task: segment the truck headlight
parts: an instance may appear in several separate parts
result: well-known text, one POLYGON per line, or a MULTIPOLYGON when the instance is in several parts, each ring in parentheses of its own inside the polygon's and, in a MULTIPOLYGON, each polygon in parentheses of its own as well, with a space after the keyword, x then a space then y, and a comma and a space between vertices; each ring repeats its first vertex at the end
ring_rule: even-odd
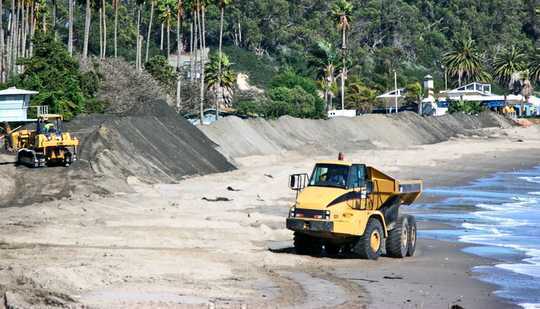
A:
POLYGON ((330 216, 331 214, 329 210, 328 209, 325 213, 325 219, 328 220, 330 219, 330 216))
POLYGON ((289 217, 294 218, 296 215, 296 209, 297 208, 293 207, 291 209, 290 208, 289 217))

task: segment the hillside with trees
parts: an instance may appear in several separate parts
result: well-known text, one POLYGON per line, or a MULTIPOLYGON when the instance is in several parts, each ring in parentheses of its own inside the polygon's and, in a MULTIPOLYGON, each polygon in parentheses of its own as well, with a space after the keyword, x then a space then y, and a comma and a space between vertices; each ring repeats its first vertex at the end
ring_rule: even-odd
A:
POLYGON ((423 0, 184 0, 91 0, 79 1, 13 0, 0 2, 0 81, 6 86, 32 87, 43 93, 32 102, 51 105, 53 111, 75 113, 101 111, 104 105, 93 100, 94 87, 98 86, 100 77, 79 72, 78 62, 86 62, 90 59, 122 58, 133 64, 133 69, 148 70, 176 102, 179 111, 188 112, 214 105, 220 97, 228 104, 244 111, 272 117, 289 114, 301 117, 322 117, 329 106, 352 108, 368 111, 374 106, 376 95, 394 87, 394 71, 398 76, 398 85, 418 91, 418 82, 427 74, 434 75, 436 88, 444 88, 446 75, 450 86, 476 81, 493 82, 498 92, 508 92, 509 84, 517 80, 528 81, 534 86, 540 79, 540 53, 537 49, 540 32, 537 0, 447 1, 423 0), (236 72, 247 72, 252 83, 265 90, 265 95, 237 94, 225 97, 224 92, 233 92, 236 72), (44 83, 34 76, 58 76, 53 72, 73 72, 68 83, 44 83), (186 53, 193 51, 189 68, 181 63, 168 63, 167 57, 179 51, 186 53), (210 62, 197 71, 204 58, 198 51, 211 48, 210 62), (45 66, 42 52, 58 55, 49 60, 45 66), (80 95, 57 95, 62 93, 79 91, 80 95))

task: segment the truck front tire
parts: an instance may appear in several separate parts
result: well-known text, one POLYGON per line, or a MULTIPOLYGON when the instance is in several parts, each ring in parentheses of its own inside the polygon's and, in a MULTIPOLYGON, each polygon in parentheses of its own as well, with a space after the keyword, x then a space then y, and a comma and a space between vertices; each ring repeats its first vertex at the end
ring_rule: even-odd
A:
POLYGON ((374 218, 370 218, 367 224, 363 235, 359 237, 356 243, 353 248, 353 251, 362 258, 372 260, 377 260, 381 254, 384 235, 382 224, 379 220, 374 218))
POLYGON ((296 253, 302 255, 320 256, 322 252, 322 244, 320 240, 314 237, 309 236, 301 233, 295 232, 294 235, 294 245, 296 253))
POLYGON ((402 258, 406 256, 408 252, 409 243, 410 239, 409 235, 410 231, 408 216, 399 216, 396 223, 395 228, 389 231, 388 236, 386 243, 386 249, 389 256, 398 258, 402 258))

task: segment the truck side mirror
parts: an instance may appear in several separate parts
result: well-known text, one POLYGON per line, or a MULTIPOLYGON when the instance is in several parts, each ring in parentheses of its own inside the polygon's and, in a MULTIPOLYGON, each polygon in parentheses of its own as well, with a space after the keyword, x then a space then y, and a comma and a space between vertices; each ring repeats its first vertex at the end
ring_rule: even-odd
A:
POLYGON ((294 174, 289 176, 289 188, 295 191, 300 191, 304 189, 307 185, 308 179, 308 175, 306 174, 294 174))

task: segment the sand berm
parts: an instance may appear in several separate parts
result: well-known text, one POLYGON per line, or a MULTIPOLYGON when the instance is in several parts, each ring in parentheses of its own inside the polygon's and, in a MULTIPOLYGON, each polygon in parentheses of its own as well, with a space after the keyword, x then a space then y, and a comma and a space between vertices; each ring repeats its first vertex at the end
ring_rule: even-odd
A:
POLYGON ((299 119, 286 116, 276 120, 269 121, 261 119, 242 120, 236 117, 228 117, 208 126, 202 127, 202 131, 215 142, 220 145, 220 151, 232 159, 236 158, 254 156, 278 155, 288 151, 295 151, 304 154, 320 154, 335 153, 339 151, 354 152, 364 149, 375 149, 400 148, 417 145, 432 144, 446 141, 453 137, 483 134, 479 129, 496 127, 507 128, 513 125, 508 120, 494 113, 486 112, 476 115, 455 114, 438 117, 422 117, 417 114, 408 112, 395 115, 366 115, 354 118, 339 118, 327 120, 317 120, 299 119))

